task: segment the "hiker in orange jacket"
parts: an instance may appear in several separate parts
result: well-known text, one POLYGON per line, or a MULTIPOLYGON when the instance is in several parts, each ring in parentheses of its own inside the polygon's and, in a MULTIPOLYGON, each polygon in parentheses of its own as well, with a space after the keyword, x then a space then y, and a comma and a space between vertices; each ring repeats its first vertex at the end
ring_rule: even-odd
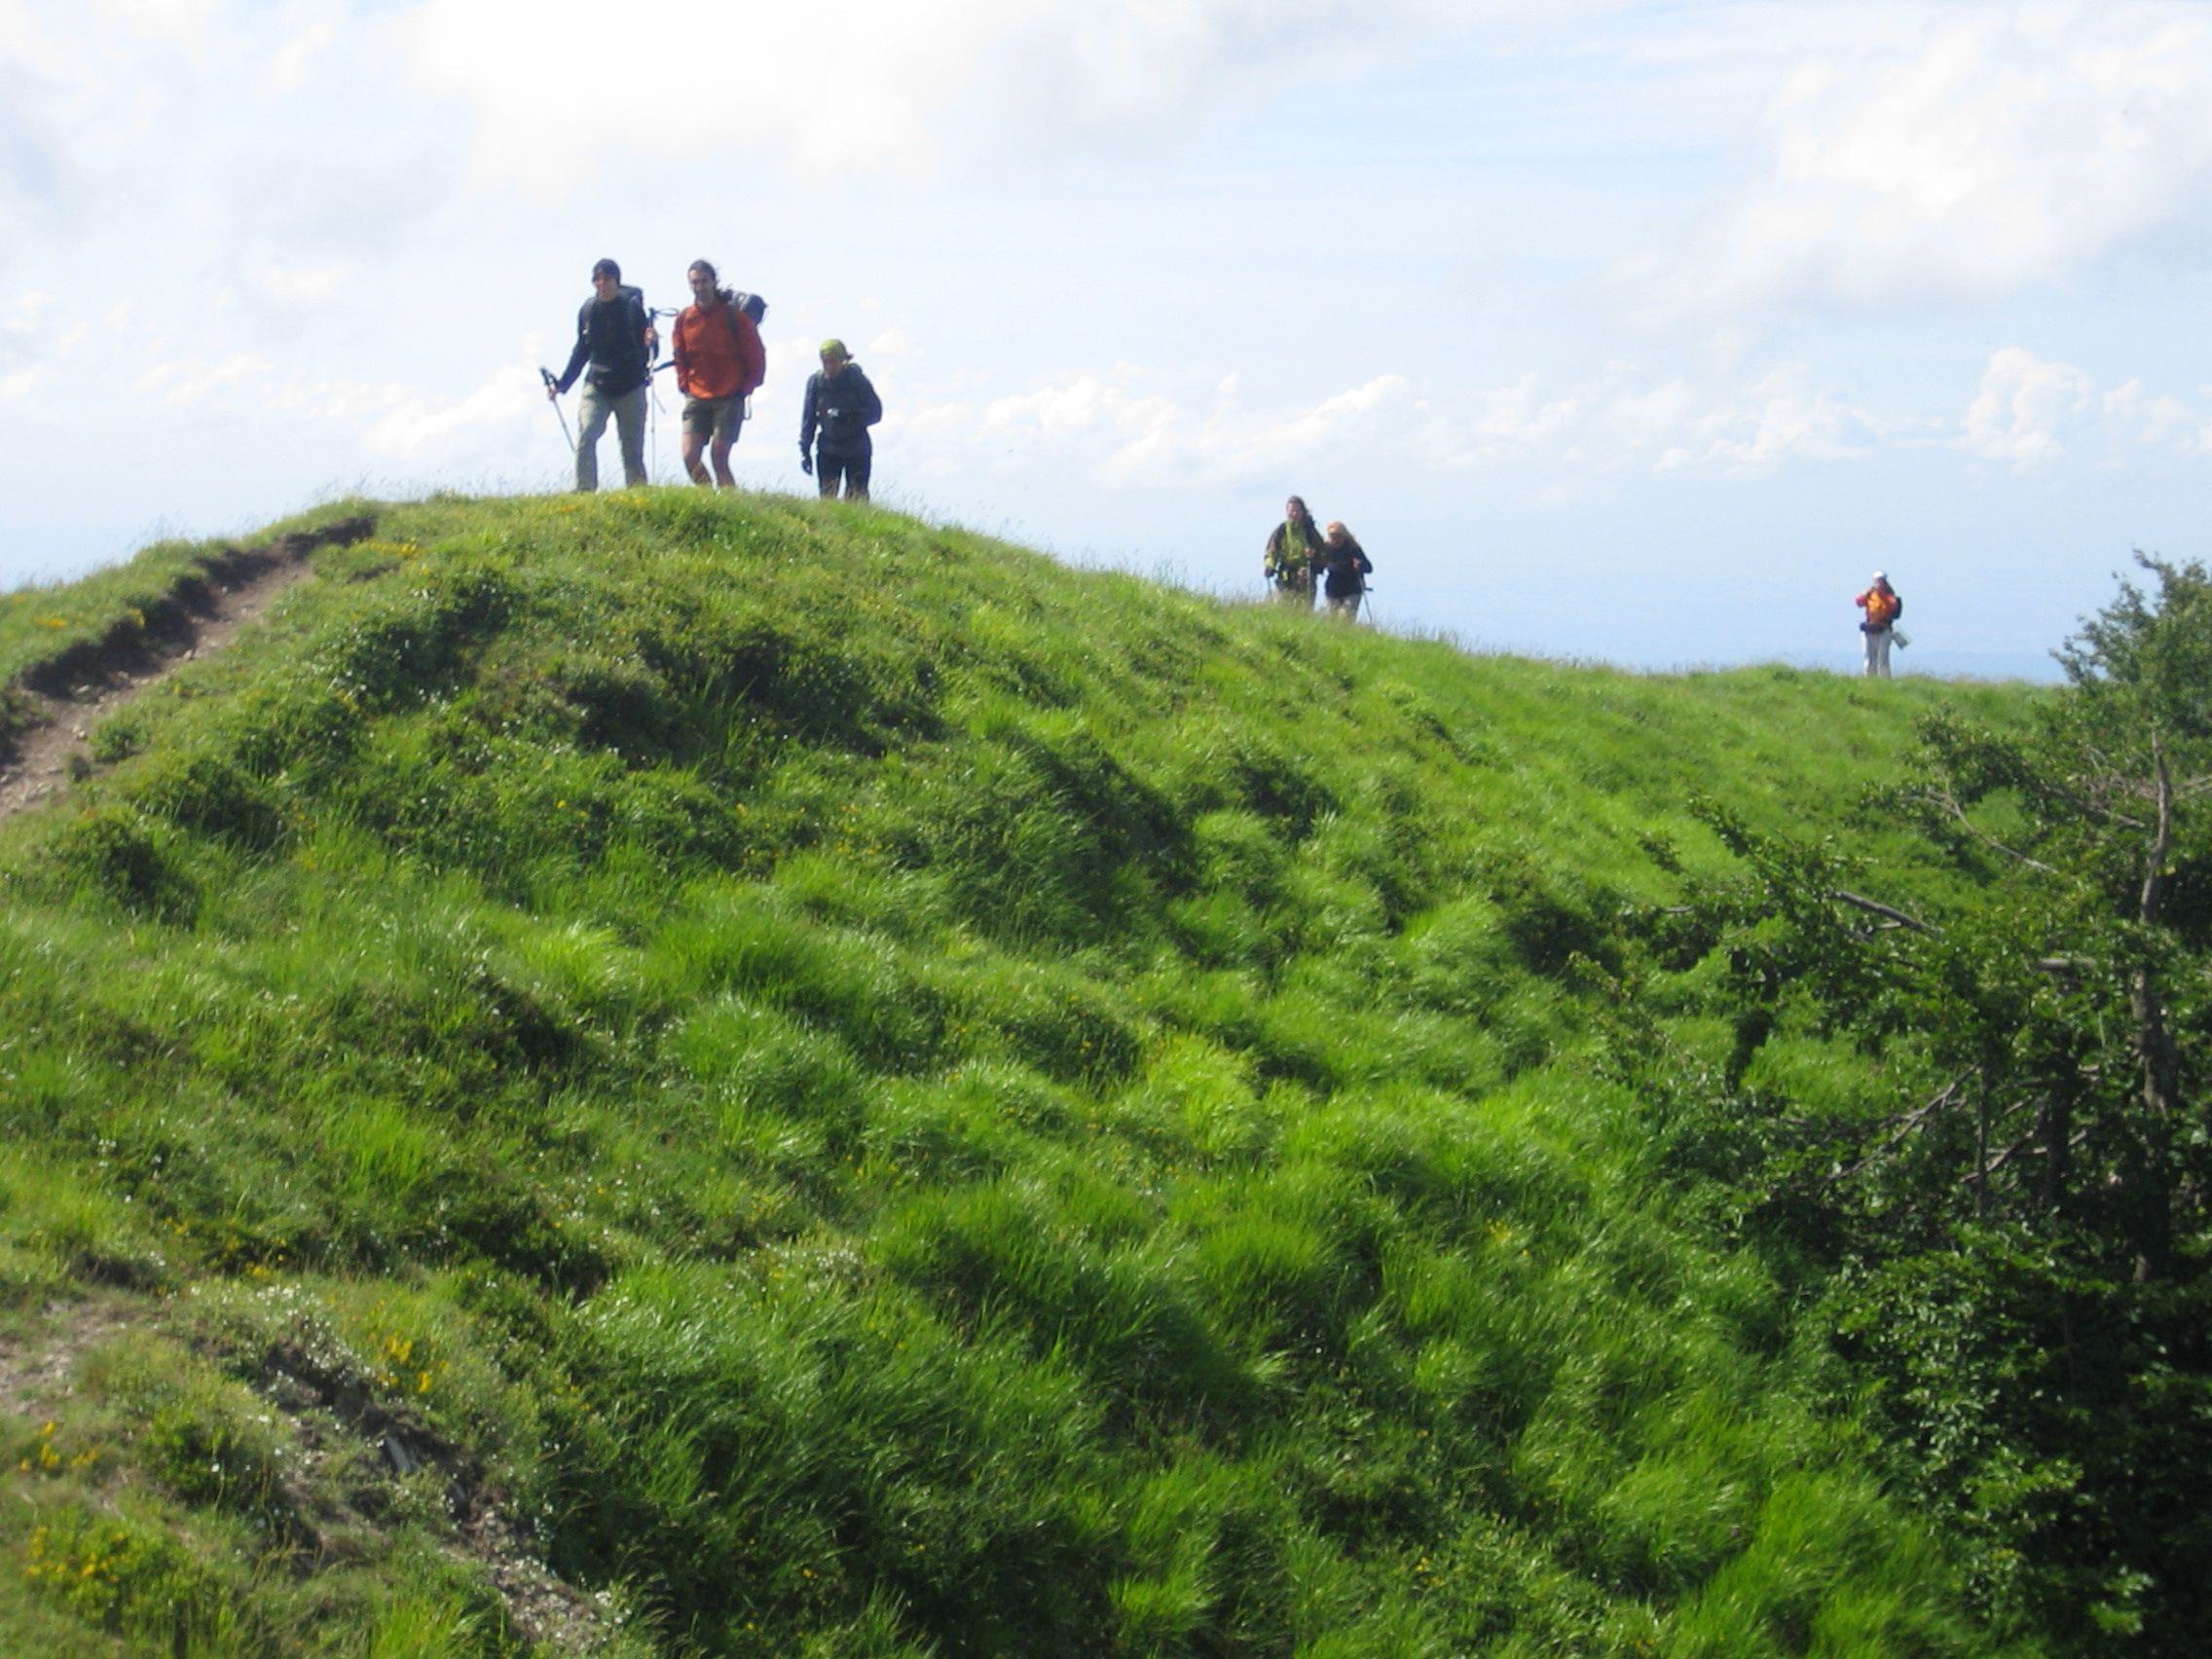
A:
POLYGON ((1861 627, 1864 643, 1864 676, 1869 677, 1891 678, 1890 653, 1894 636, 1894 624, 1901 616, 1902 603, 1882 571, 1873 573, 1870 587, 1857 597, 1854 603, 1865 612, 1861 627))
POLYGON ((735 488, 727 459, 740 434, 747 397, 765 381, 765 351, 753 319, 735 305, 732 293, 719 288, 716 268, 703 258, 690 266, 687 275, 695 302, 678 316, 673 331, 673 355, 679 387, 683 394, 682 456, 687 473, 700 487, 735 488), (712 477, 701 459, 702 449, 709 449, 713 467, 712 477))

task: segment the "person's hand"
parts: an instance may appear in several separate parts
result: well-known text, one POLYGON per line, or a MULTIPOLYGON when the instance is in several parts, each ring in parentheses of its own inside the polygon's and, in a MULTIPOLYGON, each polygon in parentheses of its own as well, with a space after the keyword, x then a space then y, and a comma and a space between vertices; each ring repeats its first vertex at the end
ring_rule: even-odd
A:
POLYGON ((809 476, 813 475, 813 461, 810 454, 802 449, 800 462, 802 473, 809 476))
POLYGON ((559 393, 557 386, 549 381, 546 386, 546 394, 549 401, 557 401, 559 393))

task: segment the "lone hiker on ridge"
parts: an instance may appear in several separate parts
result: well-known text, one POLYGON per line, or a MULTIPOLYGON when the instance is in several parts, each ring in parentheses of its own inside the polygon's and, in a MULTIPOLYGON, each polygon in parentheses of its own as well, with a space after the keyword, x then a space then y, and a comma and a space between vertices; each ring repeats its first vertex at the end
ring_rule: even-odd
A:
POLYGON ((740 435, 748 397, 765 381, 765 352, 754 320, 736 306, 733 292, 717 287, 718 274, 711 262, 694 260, 687 273, 694 303, 679 314, 674 325, 672 352, 679 388, 683 394, 682 457, 687 474, 700 487, 735 488, 727 458, 740 435), (712 477, 700 457, 703 448, 712 456, 712 477))
POLYGON ((1890 657, 1895 623, 1901 617, 1902 604, 1883 571, 1873 572, 1870 587, 1856 598, 1854 603, 1864 611, 1864 619, 1860 626, 1863 637, 1864 677, 1891 678, 1890 657))
POLYGON ((1267 544, 1263 571, 1272 586, 1273 597, 1285 605, 1310 609, 1314 603, 1316 570, 1320 569, 1323 535, 1301 497, 1291 496, 1286 502, 1286 519, 1271 533, 1267 544))
POLYGON ((867 429, 883 418, 880 397, 839 339, 825 339, 820 350, 821 370, 809 377, 805 390, 799 440, 802 471, 817 473, 819 494, 826 498, 836 495, 841 474, 846 499, 867 500, 872 461, 872 441, 867 429))
POLYGON ((1332 521, 1327 528, 1320 555, 1325 571, 1326 589, 1330 614, 1348 621, 1355 619, 1366 589, 1365 575, 1372 572, 1374 567, 1363 549, 1341 521, 1332 521))
POLYGON ((547 389, 549 400, 567 391, 589 363, 579 409, 575 461, 575 488, 580 492, 595 491, 598 483, 597 445, 611 414, 617 427, 626 484, 637 487, 647 482, 645 454, 648 368, 660 343, 640 289, 621 283, 619 264, 604 257, 591 268, 594 296, 579 308, 576 342, 565 371, 547 389))

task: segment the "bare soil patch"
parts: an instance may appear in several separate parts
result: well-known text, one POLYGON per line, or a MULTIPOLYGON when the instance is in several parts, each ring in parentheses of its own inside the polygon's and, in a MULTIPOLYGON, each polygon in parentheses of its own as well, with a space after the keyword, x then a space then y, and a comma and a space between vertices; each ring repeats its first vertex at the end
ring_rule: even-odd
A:
POLYGON ((130 1315, 118 1304, 100 1301, 82 1303, 52 1302, 18 1331, 0 1334, 0 1413, 26 1417, 52 1412, 72 1390, 77 1364, 88 1350, 127 1328, 130 1315))

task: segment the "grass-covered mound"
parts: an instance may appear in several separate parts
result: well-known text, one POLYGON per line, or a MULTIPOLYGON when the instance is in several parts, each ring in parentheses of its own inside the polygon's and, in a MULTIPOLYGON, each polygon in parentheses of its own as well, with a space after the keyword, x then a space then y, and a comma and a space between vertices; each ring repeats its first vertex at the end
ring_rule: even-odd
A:
MULTIPOLYGON (((621 1654, 1963 1654, 1987 1652, 1938 1540, 1885 1487, 1826 1347, 1796 1333, 1788 1296, 1657 1170, 1661 1124, 1587 1060, 1600 980, 1637 947, 1622 919, 1719 850, 1687 803, 1712 792, 1753 827, 1835 821, 1937 695, 2002 712, 2015 696, 1761 671, 1669 679, 1490 658, 1091 572, 865 507, 654 493, 382 508, 371 539, 326 550, 272 621, 91 734, 103 768, 67 800, 0 828, 0 1395, 15 1501, 0 1507, 0 1650, 59 1653, 621 1654)), ((1686 1041, 1701 1032, 1692 974, 1676 1014, 1686 1041)))

